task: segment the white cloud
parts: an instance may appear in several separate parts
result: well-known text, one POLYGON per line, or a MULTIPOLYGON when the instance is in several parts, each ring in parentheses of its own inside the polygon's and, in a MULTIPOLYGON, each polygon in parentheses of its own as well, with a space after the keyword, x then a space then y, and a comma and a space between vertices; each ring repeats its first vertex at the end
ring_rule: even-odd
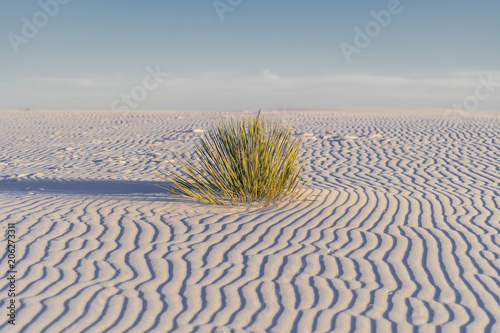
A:
POLYGON ((82 87, 89 87, 93 86, 96 82, 94 80, 86 79, 75 79, 61 78, 47 77, 44 77, 40 78, 26 78, 22 80, 28 82, 47 84, 54 85, 66 85, 82 87))
MULTIPOLYGON (((451 108, 453 104, 463 102, 466 97, 474 94, 481 77, 487 78, 492 75, 495 82, 500 82, 500 72, 487 72, 471 71, 457 72, 435 77, 422 77, 367 75, 291 76, 280 75, 266 69, 253 75, 227 72, 210 72, 187 76, 170 75, 156 90, 152 91, 140 107, 146 109, 196 109, 200 110, 227 109, 248 109, 290 107, 406 107, 451 108)), ((4 90, 13 92, 3 102, 0 108, 15 107, 16 102, 25 102, 35 108, 108 108, 112 100, 122 93, 128 93, 133 85, 141 83, 118 80, 100 80, 57 78, 24 79, 19 86, 6 86, 4 90), (40 85, 45 88, 41 92, 40 85)), ((499 110, 500 100, 500 86, 494 92, 487 100, 481 101, 480 110, 499 110)))
POLYGON ((261 76, 265 79, 267 80, 276 81, 280 80, 280 77, 272 73, 268 70, 265 70, 261 72, 261 76))
MULTIPOLYGON (((247 104, 253 105, 259 100, 271 104, 283 104, 301 106, 371 106, 394 107, 450 107, 453 103, 462 101, 468 94, 473 94, 481 76, 488 77, 490 72, 472 72, 454 73, 436 78, 421 77, 358 75, 309 76, 305 77, 276 75, 267 69, 253 76, 224 73, 202 74, 188 78, 175 77, 169 78, 157 94, 163 94, 166 105, 172 104, 179 108, 185 103, 191 108, 203 108, 203 104, 210 108, 245 108, 247 104)), ((500 88, 484 105, 491 109, 492 102, 500 100, 500 88)), ((500 72, 495 72, 494 77, 500 83, 500 72)))

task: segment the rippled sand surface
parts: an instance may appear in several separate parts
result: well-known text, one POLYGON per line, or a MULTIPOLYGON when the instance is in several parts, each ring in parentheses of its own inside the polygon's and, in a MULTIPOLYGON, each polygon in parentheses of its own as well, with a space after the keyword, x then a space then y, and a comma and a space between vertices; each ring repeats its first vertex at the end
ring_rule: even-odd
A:
MULTIPOLYGON (((8 111, 0 111, 0 195, 1 247, 6 247, 5 231, 7 223, 16 223, 18 307, 16 329, 20 332, 359 332, 410 332, 419 327, 422 332, 446 332, 500 332, 500 117, 476 114, 466 118, 446 117, 445 111, 393 110, 336 110, 269 113, 291 124, 305 139, 303 152, 309 166, 306 174, 312 194, 307 201, 287 202, 267 208, 233 209, 199 203, 187 198, 177 197, 154 186, 161 183, 155 170, 175 167, 168 162, 173 152, 192 146, 196 137, 218 120, 238 113, 210 112, 8 111)), ((0 307, 6 308, 7 285, 1 284, 0 307)), ((0 323, 0 332, 11 330, 4 317, 0 323)), ((0 267, 7 267, 7 255, 1 255, 0 267)), ((3 268, 2 281, 8 276, 3 268)))

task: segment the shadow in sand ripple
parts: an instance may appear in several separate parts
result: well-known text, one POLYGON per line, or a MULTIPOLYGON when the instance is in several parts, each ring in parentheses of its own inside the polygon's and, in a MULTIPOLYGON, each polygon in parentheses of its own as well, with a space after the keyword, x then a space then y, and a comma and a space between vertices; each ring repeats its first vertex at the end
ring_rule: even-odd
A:
POLYGON ((150 194, 165 193, 169 196, 169 192, 156 186, 161 183, 159 182, 130 181, 110 180, 70 180, 48 179, 28 180, 21 179, 17 180, 0 180, 0 192, 22 192, 26 191, 33 192, 58 193, 67 194, 79 194, 90 195, 94 194, 105 195, 121 194, 125 195, 130 194, 150 194))

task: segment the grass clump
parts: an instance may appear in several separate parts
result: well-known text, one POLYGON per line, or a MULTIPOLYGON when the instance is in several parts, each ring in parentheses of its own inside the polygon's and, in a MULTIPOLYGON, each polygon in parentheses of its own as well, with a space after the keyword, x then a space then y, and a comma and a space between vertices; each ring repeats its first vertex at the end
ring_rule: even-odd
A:
POLYGON ((300 161, 302 137, 294 137, 290 127, 281 122, 260 116, 260 115, 222 121, 208 130, 195 145, 194 159, 187 157, 183 154, 174 156, 174 163, 180 166, 181 173, 173 172, 169 175, 162 171, 162 178, 171 183, 172 188, 162 187, 170 192, 195 198, 203 202, 219 204, 246 205, 255 202, 267 206, 271 203, 279 202, 289 195, 291 200, 299 197, 304 193, 303 189, 305 184, 300 185, 304 170, 304 161, 300 161))

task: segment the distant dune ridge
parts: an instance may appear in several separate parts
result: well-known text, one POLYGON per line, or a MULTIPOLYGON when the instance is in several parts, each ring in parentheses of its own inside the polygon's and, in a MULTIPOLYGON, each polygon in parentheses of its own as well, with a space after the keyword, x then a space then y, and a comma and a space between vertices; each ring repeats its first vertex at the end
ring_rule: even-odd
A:
MULTIPOLYGON (((153 186, 160 182, 157 169, 174 167, 169 161, 172 151, 189 147, 200 134, 218 119, 239 113, 221 112, 137 111, 123 113, 108 111, 0 111, 0 214, 2 247, 6 248, 6 224, 16 223, 17 289, 16 331, 22 332, 244 332, 248 331, 295 332, 410 332, 416 327, 427 333, 439 328, 444 332, 500 332, 500 118, 493 114, 472 113, 467 117, 449 117, 444 110, 337 109, 317 111, 268 112, 290 124, 304 139, 303 152, 309 163, 304 178, 317 195, 314 200, 291 202, 260 209, 232 209, 176 196, 153 186)), ((7 257, 2 255, 1 309, 7 307, 7 257)), ((11 329, 5 317, 0 322, 0 332, 11 329)))

